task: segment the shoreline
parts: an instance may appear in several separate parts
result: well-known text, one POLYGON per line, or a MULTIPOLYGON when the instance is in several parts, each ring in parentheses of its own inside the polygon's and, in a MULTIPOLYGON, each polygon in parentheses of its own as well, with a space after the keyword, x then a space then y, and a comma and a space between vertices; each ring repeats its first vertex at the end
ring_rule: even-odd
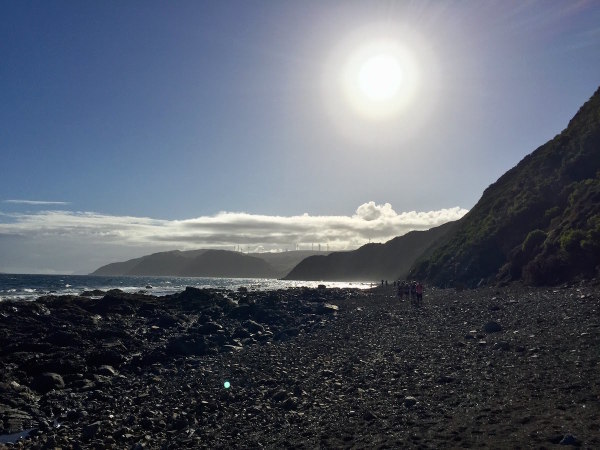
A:
POLYGON ((141 293, 158 296, 171 295, 184 291, 187 286, 199 288, 218 288, 226 290, 236 290, 240 287, 245 287, 251 290, 274 290, 291 287, 304 287, 315 288, 320 284, 325 284, 329 287, 352 288, 366 289, 370 288, 369 284, 361 282, 284 281, 276 279, 260 278, 213 278, 191 277, 147 276, 125 276, 121 277, 88 275, 35 275, 20 274, 16 275, 0 275, 0 301, 15 300, 35 300, 40 297, 48 295, 60 296, 65 295, 79 296, 86 291, 101 290, 105 292, 114 289, 119 289, 127 293, 141 293))
POLYGON ((426 289, 423 307, 416 308, 391 296, 392 289, 300 289, 222 293, 193 289, 166 298, 125 293, 96 299, 78 297, 42 298, 34 302, 0 302, 0 361, 5 369, 0 378, 0 436, 35 429, 15 446, 81 448, 200 448, 257 447, 276 448, 454 447, 469 446, 513 447, 550 446, 562 441, 587 447, 600 446, 600 286, 590 282, 568 287, 532 288, 515 285, 462 291, 426 289), (483 331, 491 321, 499 325, 500 331, 483 331))

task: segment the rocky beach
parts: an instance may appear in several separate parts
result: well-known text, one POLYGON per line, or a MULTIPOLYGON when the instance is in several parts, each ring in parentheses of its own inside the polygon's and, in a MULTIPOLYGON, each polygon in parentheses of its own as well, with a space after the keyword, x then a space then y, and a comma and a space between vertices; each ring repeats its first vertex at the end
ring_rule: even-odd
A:
POLYGON ((600 283, 593 281, 537 289, 517 284, 460 291, 428 289, 421 307, 397 300, 391 287, 368 290, 299 288, 267 292, 187 289, 179 294, 162 297, 118 292, 87 292, 80 296, 43 297, 34 302, 10 301, 0 302, 0 447, 21 448, 407 448, 545 448, 571 446, 597 449, 600 445, 600 283))

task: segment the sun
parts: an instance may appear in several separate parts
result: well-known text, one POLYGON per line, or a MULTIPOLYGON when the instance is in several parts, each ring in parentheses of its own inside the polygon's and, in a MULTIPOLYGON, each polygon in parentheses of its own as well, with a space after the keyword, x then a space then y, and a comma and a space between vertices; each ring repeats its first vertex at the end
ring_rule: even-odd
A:
POLYGON ((354 112, 369 119, 381 120, 390 119, 408 110, 416 95, 419 85, 419 75, 418 66, 411 50, 400 41, 388 39, 387 40, 371 41, 358 46, 350 52, 342 69, 342 86, 345 96, 354 112))
POLYGON ((399 62, 394 56, 386 54, 381 54, 372 57, 365 61, 358 73, 358 85, 363 94, 369 99, 375 101, 389 101, 396 95, 401 87, 403 79, 403 70, 399 62))

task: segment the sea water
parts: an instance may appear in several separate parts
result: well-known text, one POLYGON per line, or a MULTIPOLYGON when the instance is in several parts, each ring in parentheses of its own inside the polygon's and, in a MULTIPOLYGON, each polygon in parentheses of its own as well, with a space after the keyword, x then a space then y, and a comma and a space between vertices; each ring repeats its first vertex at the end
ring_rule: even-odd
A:
POLYGON ((33 300, 41 296, 50 295, 78 295, 85 291, 119 289, 125 292, 131 293, 143 291, 148 294, 159 296, 167 295, 183 291, 187 287, 224 289, 229 290, 235 290, 242 286, 250 290, 269 290, 284 289, 296 287, 316 287, 321 284, 331 288, 336 287, 345 288, 349 287, 363 289, 371 287, 370 283, 357 282, 290 281, 286 280, 253 278, 216 278, 180 277, 122 276, 59 275, 11 274, 0 274, 0 301, 14 299, 33 300))

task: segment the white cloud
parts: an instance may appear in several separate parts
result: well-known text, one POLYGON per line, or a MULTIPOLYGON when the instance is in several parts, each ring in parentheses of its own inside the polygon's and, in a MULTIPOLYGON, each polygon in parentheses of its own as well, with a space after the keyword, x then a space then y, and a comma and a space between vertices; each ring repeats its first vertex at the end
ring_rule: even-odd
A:
POLYGON ((383 205, 376 205, 374 201, 370 201, 359 206, 356 211, 356 217, 369 221, 375 220, 381 218, 382 216, 391 217, 397 216, 397 214, 392 208, 391 204, 387 203, 383 205))
MULTIPOLYGON (((252 251, 294 249, 296 244, 305 249, 314 244, 328 245, 330 250, 344 250, 357 248, 369 241, 383 242, 413 230, 425 230, 462 217, 468 211, 457 207, 426 212, 410 212, 396 213, 388 202, 379 206, 371 201, 358 207, 353 216, 314 216, 306 214, 295 216, 271 216, 245 213, 227 212, 185 220, 162 220, 140 217, 105 215, 91 212, 45 211, 34 213, 0 213, 0 247, 10 240, 35 242, 38 247, 59 241, 75 256, 77 247, 89 249, 94 244, 94 252, 130 248, 132 253, 140 254, 141 249, 163 250, 170 249, 221 248, 232 249, 235 244, 252 251)), ((0 271, 8 262, 3 261, 0 250, 0 271)), ((117 258, 106 254, 106 263, 117 258)), ((18 252, 18 246, 11 245, 12 253, 18 252)), ((85 257, 82 249, 80 257, 85 257)), ((96 260, 101 256, 95 253, 96 260)))
POLYGON ((20 204, 36 206, 57 205, 66 205, 70 204, 69 202, 57 201, 46 201, 34 200, 12 199, 2 201, 5 203, 14 204, 20 204))

